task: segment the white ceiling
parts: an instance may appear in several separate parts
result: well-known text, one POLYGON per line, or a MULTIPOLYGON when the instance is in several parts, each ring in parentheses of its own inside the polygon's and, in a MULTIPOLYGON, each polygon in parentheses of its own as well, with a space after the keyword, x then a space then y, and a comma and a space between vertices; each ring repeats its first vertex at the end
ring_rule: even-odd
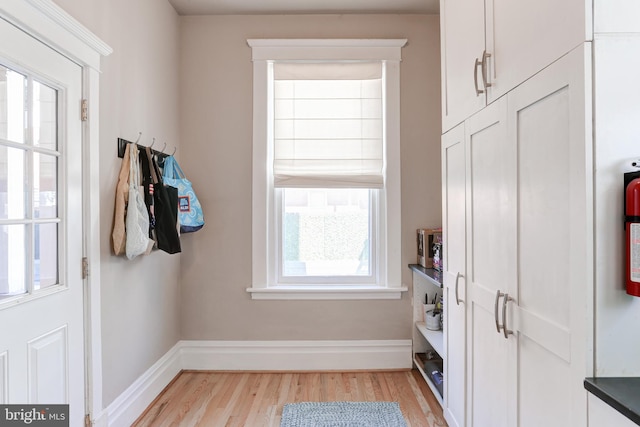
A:
POLYGON ((359 13, 416 13, 433 14, 439 12, 439 0, 168 0, 180 15, 211 15, 240 14, 311 14, 334 13, 338 14, 359 13))

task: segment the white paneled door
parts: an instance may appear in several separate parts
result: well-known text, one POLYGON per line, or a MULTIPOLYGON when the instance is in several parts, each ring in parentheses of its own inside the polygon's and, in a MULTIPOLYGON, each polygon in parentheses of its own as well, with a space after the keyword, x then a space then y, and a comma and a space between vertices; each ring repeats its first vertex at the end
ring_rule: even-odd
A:
POLYGON ((507 137, 507 104, 504 98, 497 101, 465 121, 468 175, 466 192, 467 224, 467 332, 467 350, 472 355, 467 359, 468 387, 468 400, 469 425, 475 427, 486 427, 489 419, 492 427, 506 427, 514 425, 509 422, 509 415, 515 408, 507 408, 509 385, 513 380, 508 371, 509 346, 513 345, 498 333, 498 317, 496 313, 496 300, 500 291, 508 288, 516 279, 515 236, 516 192, 515 184, 516 172, 516 160, 515 144, 511 144, 507 137))
POLYGON ((462 427, 466 425, 465 417, 466 393, 466 308, 467 302, 466 283, 466 171, 465 128, 464 122, 442 136, 443 205, 444 259, 444 283, 445 307, 444 336, 446 354, 444 371, 445 375, 444 388, 444 417, 450 427, 462 427))
POLYGON ((518 406, 517 426, 585 426, 587 410, 583 380, 587 373, 587 356, 588 330, 592 327, 587 321, 587 307, 592 279, 592 261, 593 224, 589 212, 592 208, 590 123, 585 105, 591 105, 587 64, 591 63, 591 44, 581 46, 510 93, 508 97, 509 109, 509 139, 517 144, 518 194, 517 256, 518 274, 517 286, 506 287, 513 300, 506 303, 504 320, 514 332, 509 338, 518 353, 510 358, 510 373, 517 381, 511 389, 511 406, 518 406))
POLYGON ((25 404, 70 404, 70 425, 81 425, 84 413, 83 285, 81 264, 83 240, 81 143, 82 127, 80 116, 82 81, 81 67, 0 18, 0 96, 0 326, 0 403, 25 404))

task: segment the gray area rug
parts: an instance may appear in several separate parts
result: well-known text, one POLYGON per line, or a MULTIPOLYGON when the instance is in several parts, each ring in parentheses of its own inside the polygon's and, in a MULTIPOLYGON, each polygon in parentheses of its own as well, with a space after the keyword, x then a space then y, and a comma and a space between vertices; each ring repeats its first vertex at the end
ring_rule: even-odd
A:
POLYGON ((284 404, 280 427, 406 427, 398 402, 301 402, 303 403, 284 404))

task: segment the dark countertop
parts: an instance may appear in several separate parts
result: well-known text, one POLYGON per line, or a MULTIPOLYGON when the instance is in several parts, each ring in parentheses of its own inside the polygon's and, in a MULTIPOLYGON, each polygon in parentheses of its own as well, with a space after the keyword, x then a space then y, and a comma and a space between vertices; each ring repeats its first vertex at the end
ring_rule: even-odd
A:
POLYGON ((638 425, 640 425, 640 377, 607 377, 605 378, 585 378, 584 385, 586 389, 638 425))
POLYGON ((432 268, 425 268, 417 264, 409 264, 409 268, 414 271, 418 273, 435 285, 442 288, 443 284, 443 275, 441 271, 435 270, 432 268))

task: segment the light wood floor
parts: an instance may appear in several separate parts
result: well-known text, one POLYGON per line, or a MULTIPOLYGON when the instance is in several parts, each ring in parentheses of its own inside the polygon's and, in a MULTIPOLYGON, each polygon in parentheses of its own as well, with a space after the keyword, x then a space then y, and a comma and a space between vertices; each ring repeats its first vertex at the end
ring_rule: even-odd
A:
POLYGON ((231 426, 246 427, 279 426, 284 404, 307 401, 397 401, 409 427, 437 427, 446 426, 440 406, 418 372, 413 371, 374 372, 347 372, 264 373, 183 371, 158 397, 135 423, 135 427, 152 426, 231 426))

